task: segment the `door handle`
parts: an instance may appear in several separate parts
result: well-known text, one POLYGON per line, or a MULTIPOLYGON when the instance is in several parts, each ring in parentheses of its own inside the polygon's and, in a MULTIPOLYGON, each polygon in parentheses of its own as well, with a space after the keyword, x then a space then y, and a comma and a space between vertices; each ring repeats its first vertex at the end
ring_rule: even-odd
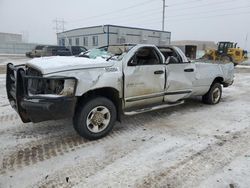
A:
POLYGON ((164 71, 162 70, 158 70, 153 73, 155 74, 164 74, 164 71))
POLYGON ((194 72, 194 69, 192 68, 187 68, 189 69, 184 69, 184 72, 194 72))

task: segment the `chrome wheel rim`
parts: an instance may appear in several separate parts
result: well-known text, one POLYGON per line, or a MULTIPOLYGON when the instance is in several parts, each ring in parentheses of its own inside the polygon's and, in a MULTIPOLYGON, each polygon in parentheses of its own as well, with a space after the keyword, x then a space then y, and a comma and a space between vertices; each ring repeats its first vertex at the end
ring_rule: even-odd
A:
POLYGON ((217 89, 214 89, 213 94, 212 92, 213 103, 217 103, 220 99, 221 92, 219 88, 215 88, 217 89))
POLYGON ((109 124, 111 116, 109 109, 104 106, 98 106, 94 108, 89 112, 86 122, 88 130, 94 133, 98 133, 106 129, 109 124))

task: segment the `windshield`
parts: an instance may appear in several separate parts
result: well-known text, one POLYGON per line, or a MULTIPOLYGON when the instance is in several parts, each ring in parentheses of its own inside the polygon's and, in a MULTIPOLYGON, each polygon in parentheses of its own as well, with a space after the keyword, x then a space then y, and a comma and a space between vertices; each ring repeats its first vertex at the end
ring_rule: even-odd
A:
POLYGON ((107 56, 107 58, 111 56, 112 56, 112 54, 107 52, 108 51, 106 51, 102 49, 92 49, 88 51, 84 54, 86 55, 91 59, 96 59, 97 57, 101 57, 106 58, 107 56))
POLYGON ((110 59, 121 60, 124 56, 134 45, 112 45, 108 46, 104 46, 99 48, 91 49, 85 52, 83 52, 78 56, 82 57, 86 57, 91 59, 95 59, 99 57, 102 58, 106 59, 110 59))

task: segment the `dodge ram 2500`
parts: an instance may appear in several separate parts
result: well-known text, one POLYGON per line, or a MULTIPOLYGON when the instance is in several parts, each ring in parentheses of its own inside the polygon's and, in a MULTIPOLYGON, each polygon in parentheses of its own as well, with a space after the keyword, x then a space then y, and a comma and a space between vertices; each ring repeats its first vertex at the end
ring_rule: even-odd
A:
POLYGON ((12 107, 17 111, 23 122, 37 122, 67 118, 72 118, 75 130, 82 136, 88 139, 98 139, 108 134, 112 129, 116 120, 121 120, 121 114, 130 115, 180 104, 186 99, 193 96, 202 96, 202 102, 209 104, 215 104, 219 103, 222 93, 222 86, 227 87, 233 83, 234 77, 234 67, 232 63, 226 64, 214 64, 198 62, 191 63, 179 48, 171 46, 163 46, 157 47, 153 45, 142 44, 134 45, 113 45, 91 50, 81 54, 82 57, 48 57, 36 58, 28 62, 24 65, 15 66, 10 63, 7 66, 6 83, 8 98, 12 107))

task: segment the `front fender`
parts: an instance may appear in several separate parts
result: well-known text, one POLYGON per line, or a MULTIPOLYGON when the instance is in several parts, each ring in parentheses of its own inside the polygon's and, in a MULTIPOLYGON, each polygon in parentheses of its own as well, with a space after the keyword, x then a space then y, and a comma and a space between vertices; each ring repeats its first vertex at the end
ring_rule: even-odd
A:
MULTIPOLYGON (((61 76, 74 76, 77 80, 77 85, 76 89, 75 96, 81 96, 89 91, 94 90, 100 88, 104 88, 106 87, 113 88, 119 91, 120 95, 122 94, 122 73, 118 67, 108 67, 104 68, 84 69, 77 71, 69 71, 60 73, 60 75, 61 76)), ((56 75, 52 74, 48 76, 59 76, 59 75, 56 75)))

